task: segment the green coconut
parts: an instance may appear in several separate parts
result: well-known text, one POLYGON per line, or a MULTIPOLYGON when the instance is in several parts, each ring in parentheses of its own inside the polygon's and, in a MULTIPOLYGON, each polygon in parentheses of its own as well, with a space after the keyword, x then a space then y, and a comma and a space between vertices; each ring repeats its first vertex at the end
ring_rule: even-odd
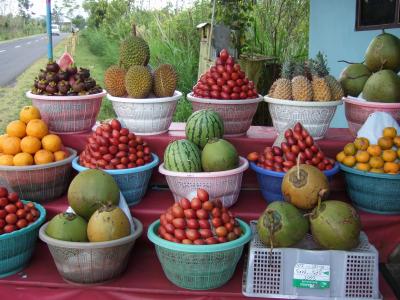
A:
POLYGON ((400 77, 396 73, 391 70, 382 70, 372 74, 365 84, 362 94, 363 98, 368 101, 375 102, 380 102, 393 103, 400 102, 400 77))
POLYGON ((348 65, 345 69, 343 69, 340 75, 339 81, 341 84, 345 94, 346 95, 357 97, 362 91, 366 82, 371 75, 372 74, 366 65, 358 63, 348 65))
POLYGON ((46 229, 46 234, 50 237, 60 240, 74 242, 88 242, 87 231, 87 221, 83 218, 73 213, 60 213, 51 219, 46 229))
POLYGON ((236 149, 232 144, 225 140, 216 138, 208 141, 208 142, 204 147, 201 156, 202 167, 204 171, 208 172, 212 172, 230 170, 238 167, 239 163, 239 156, 236 149))

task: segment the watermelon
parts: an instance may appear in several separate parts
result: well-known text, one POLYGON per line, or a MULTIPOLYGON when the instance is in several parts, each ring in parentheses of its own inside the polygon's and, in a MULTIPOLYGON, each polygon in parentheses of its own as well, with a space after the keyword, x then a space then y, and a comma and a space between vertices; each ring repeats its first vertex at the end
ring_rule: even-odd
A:
POLYGON ((201 153, 199 148, 195 144, 188 140, 177 140, 168 145, 164 153, 164 166, 167 170, 181 172, 201 172, 201 153))
POLYGON ((212 110, 208 109, 203 109, 195 112, 189 117, 187 121, 185 130, 187 139, 194 143, 202 149, 204 148, 208 141, 214 138, 222 138, 224 132, 224 128, 223 121, 219 114, 212 110))

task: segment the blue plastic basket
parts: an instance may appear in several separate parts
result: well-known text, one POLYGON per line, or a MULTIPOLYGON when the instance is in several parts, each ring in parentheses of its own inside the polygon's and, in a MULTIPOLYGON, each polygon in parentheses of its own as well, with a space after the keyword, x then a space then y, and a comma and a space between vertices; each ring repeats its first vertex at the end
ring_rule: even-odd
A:
MULTIPOLYGON (((35 222, 24 228, 14 231, 15 232, 0 235, 0 279, 14 274, 25 268, 29 261, 35 249, 37 239, 40 226, 42 225, 45 220, 46 214, 46 210, 39 204, 35 202, 35 206, 38 210, 40 214, 39 218, 35 222)), ((30 201, 23 201, 24 203, 28 203, 30 201)))
POLYGON ((373 213, 389 215, 394 214, 400 214, 400 175, 374 173, 362 171, 340 164, 340 169, 344 172, 346 183, 346 189, 349 196, 355 206, 362 210, 373 213))
MULTIPOLYGON (((283 172, 278 172, 269 170, 259 167, 254 163, 250 161, 250 168, 256 172, 258 181, 262 195, 267 202, 279 201, 283 201, 284 199, 281 191, 281 187, 284 175, 287 173, 283 172)), ((338 173, 340 169, 338 163, 335 163, 334 167, 330 170, 322 171, 327 176, 328 180, 332 179, 334 175, 338 173)))
MULTIPOLYGON (((145 165, 138 167, 126 169, 116 170, 102 170, 110 174, 114 178, 117 183, 129 206, 131 206, 139 203, 145 194, 151 177, 153 168, 157 166, 159 162, 158 155, 152 154, 153 160, 149 163, 145 165)), ((73 168, 79 172, 81 172, 88 169, 88 168, 81 166, 78 162, 78 157, 72 161, 73 168)))

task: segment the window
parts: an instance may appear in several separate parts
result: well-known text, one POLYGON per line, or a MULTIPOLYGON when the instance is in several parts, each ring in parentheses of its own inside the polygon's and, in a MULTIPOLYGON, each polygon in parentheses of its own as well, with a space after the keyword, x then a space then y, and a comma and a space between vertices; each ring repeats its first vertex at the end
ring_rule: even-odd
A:
POLYGON ((370 30, 390 28, 400 27, 400 0, 357 0, 356 11, 356 22, 355 27, 357 31, 366 30, 370 30))

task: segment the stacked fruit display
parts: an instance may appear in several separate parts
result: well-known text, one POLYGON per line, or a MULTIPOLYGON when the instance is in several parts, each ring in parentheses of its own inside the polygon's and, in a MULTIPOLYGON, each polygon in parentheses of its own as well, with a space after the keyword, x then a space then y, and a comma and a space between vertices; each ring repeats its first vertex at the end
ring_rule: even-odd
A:
POLYGON ((327 65, 326 57, 319 51, 315 59, 311 59, 305 62, 296 63, 291 60, 286 60, 283 64, 280 78, 274 82, 269 91, 268 95, 273 98, 282 99, 301 101, 318 101, 322 102, 340 100, 344 94, 340 84, 329 72, 327 65))
POLYGON ((400 137, 394 127, 387 127, 383 129, 382 135, 378 140, 378 144, 371 144, 367 138, 363 137, 356 138, 354 142, 346 144, 343 151, 339 152, 336 157, 337 161, 349 167, 353 167, 359 170, 368 172, 379 173, 398 174, 400 171, 400 137))
POLYGON ((79 163, 83 166, 91 169, 96 168, 104 169, 108 170, 119 169, 133 168, 147 164, 152 161, 151 151, 148 143, 141 138, 132 133, 126 128, 122 128, 121 124, 118 120, 114 119, 109 123, 101 123, 90 136, 84 149, 79 157, 79 163))
POLYGON ((19 198, 18 194, 14 192, 10 192, 4 187, 0 187, 0 235, 18 230, 26 227, 34 222, 38 219, 40 215, 39 211, 35 208, 35 204, 33 202, 23 203, 19 198))
POLYGON ((160 216, 160 226, 157 231, 160 237, 169 241, 178 243, 200 245, 223 243, 237 239, 242 235, 242 229, 236 221, 232 213, 226 208, 222 206, 222 202, 218 199, 209 200, 209 194, 203 189, 198 189, 196 196, 190 202, 187 198, 183 198, 172 206, 168 208, 166 212, 160 216))
POLYGON ((332 169, 335 163, 334 159, 327 158, 321 149, 317 145, 304 127, 300 123, 296 123, 293 129, 287 129, 284 133, 285 140, 282 142, 280 147, 278 146, 266 147, 262 153, 253 152, 247 155, 247 159, 257 164, 257 166, 270 170, 278 172, 286 172, 296 165, 297 159, 302 164, 312 165, 323 171, 332 169))
POLYGON ((362 98, 368 101, 375 102, 386 102, 391 103, 396 102, 400 102, 400 78, 397 74, 400 69, 400 40, 396 36, 389 33, 382 33, 374 38, 369 45, 366 51, 363 64, 359 63, 355 63, 351 64, 344 69, 340 76, 340 81, 347 95, 358 97, 362 92, 362 98))
POLYGON ((206 73, 202 75, 197 83, 193 88, 193 96, 200 98, 206 98, 228 100, 250 99, 259 97, 254 85, 254 83, 247 78, 245 72, 242 71, 240 65, 236 63, 233 57, 229 55, 228 50, 224 49, 219 53, 219 57, 215 60, 215 65, 210 68, 206 73))
POLYGON ((41 118, 39 110, 33 106, 24 106, 20 112, 20 118, 9 123, 6 128, 6 133, 0 136, 0 165, 7 166, 23 166, 45 164, 63 160, 69 156, 68 151, 65 151, 59 136, 54 134, 50 134, 46 123, 41 118))
POLYGON ((148 44, 143 38, 136 36, 136 32, 127 38, 120 44, 120 50, 119 65, 113 65, 108 68, 104 75, 104 81, 107 91, 111 96, 137 98, 141 99, 151 97, 152 92, 157 98, 165 97, 169 97, 174 94, 178 80, 178 76, 173 66, 169 64, 161 64, 154 72, 148 64, 150 57, 150 52, 148 44))

